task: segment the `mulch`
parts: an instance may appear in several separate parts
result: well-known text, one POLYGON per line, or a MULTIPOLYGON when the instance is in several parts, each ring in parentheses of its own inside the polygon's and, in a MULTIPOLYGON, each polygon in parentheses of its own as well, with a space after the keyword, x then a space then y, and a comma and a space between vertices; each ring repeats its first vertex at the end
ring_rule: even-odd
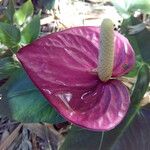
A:
POLYGON ((63 133, 65 133, 66 129, 66 125, 61 127, 61 130, 59 129, 56 130, 53 125, 42 123, 27 123, 25 124, 14 121, 9 120, 7 117, 0 117, 0 150, 47 150, 45 149, 53 150, 57 150, 60 146, 62 143, 64 139, 63 133))

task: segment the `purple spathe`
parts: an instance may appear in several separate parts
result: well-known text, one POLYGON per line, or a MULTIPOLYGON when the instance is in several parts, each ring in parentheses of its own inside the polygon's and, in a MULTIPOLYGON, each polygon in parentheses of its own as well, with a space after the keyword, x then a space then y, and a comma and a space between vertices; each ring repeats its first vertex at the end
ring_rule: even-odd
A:
MULTIPOLYGON (((18 52, 17 56, 20 61, 30 77, 34 83, 39 89, 42 93, 61 115, 71 122, 77 125, 93 130, 102 131, 109 130, 113 128, 118 124, 119 124, 124 117, 128 109, 130 102, 130 96, 128 90, 124 84, 120 81, 116 79, 111 79, 105 83, 100 81, 97 74, 93 72, 97 67, 99 48, 99 32, 100 32, 98 27, 75 27, 59 32, 48 35, 37 40, 31 44, 24 47, 18 52)), ((126 38, 122 35, 115 31, 115 36, 114 40, 115 44, 114 57, 114 64, 112 78, 119 77, 129 72, 133 67, 135 63, 135 57, 134 52, 131 46, 126 38)))

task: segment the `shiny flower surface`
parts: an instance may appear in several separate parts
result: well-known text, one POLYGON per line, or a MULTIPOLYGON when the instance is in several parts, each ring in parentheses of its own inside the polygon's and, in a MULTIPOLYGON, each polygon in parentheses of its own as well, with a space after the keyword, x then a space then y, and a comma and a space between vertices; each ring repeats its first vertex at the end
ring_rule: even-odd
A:
POLYGON ((93 130, 100 131, 110 130, 120 123, 124 117, 128 109, 130 102, 130 96, 128 90, 124 84, 120 81, 114 78, 124 75, 129 72, 134 66, 135 60, 134 52, 127 39, 123 36, 117 32, 114 33, 114 41, 115 45, 114 54, 114 61, 113 65, 112 78, 106 82, 102 82, 95 71, 98 65, 98 55, 101 55, 101 49, 99 52, 99 44, 100 32, 98 27, 75 27, 59 32, 48 35, 37 40, 31 44, 24 47, 18 52, 17 56, 20 61, 31 79, 41 92, 55 109, 67 120, 79 126, 93 130))

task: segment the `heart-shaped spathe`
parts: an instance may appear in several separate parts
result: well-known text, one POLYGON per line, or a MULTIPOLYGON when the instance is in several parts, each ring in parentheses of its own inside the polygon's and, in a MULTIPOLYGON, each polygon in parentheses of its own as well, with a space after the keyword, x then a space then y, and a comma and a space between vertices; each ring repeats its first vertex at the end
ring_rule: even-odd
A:
MULTIPOLYGON (((24 47, 18 52, 17 56, 20 61, 33 82, 47 99, 55 108, 59 113, 69 121, 79 126, 93 130, 102 131, 109 130, 113 128, 121 122, 125 115, 128 109, 130 102, 130 96, 128 90, 124 84, 120 81, 116 79, 111 79, 105 83, 100 81, 97 74, 94 71, 97 67, 99 48, 99 32, 100 32, 98 27, 87 27, 78 27, 72 28, 45 36, 24 47)), ((115 31, 115 36, 114 40, 115 44, 114 59, 114 64, 112 78, 119 77, 129 72, 133 67, 135 63, 135 57, 134 52, 131 46, 126 38, 122 35, 115 31)))

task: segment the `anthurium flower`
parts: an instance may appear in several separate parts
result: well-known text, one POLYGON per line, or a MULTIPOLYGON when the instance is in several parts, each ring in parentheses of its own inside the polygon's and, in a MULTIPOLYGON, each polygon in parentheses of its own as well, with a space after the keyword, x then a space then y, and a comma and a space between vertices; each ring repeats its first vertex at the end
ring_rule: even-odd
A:
POLYGON ((135 64, 135 58, 134 51, 126 38, 118 32, 113 31, 113 25, 107 18, 102 24, 101 29, 98 27, 88 26, 76 27, 72 28, 45 36, 24 47, 18 52, 17 56, 28 74, 38 88, 56 110, 67 120, 79 126, 93 130, 100 131, 110 130, 120 123, 127 111, 130 103, 130 96, 127 88, 121 81, 116 79, 117 78, 129 72, 135 64))

